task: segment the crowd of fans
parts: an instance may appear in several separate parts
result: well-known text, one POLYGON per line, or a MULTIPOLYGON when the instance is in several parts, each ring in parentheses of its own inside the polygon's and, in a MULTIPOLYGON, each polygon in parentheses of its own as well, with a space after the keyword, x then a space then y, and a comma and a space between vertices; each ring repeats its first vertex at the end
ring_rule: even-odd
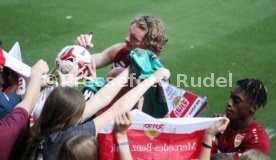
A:
MULTIPOLYGON (((134 49, 139 48, 150 51, 160 56, 165 45, 168 40, 165 34, 163 24, 156 17, 146 16, 139 16, 131 24, 130 29, 124 43, 119 43, 111 46, 100 53, 91 54, 91 65, 83 66, 89 71, 82 75, 72 73, 64 74, 57 70, 55 74, 59 76, 59 85, 54 85, 43 101, 39 101, 42 91, 49 86, 42 80, 43 75, 49 74, 49 68, 46 61, 40 60, 33 64, 26 92, 23 96, 16 94, 20 75, 12 70, 0 64, 0 138, 0 159, 26 159, 36 160, 73 159, 78 160, 99 159, 97 135, 110 121, 115 120, 115 135, 119 150, 119 156, 121 160, 128 160, 132 159, 128 144, 127 129, 132 123, 132 117, 129 111, 133 108, 137 108, 156 118, 164 117, 167 113, 166 104, 162 99, 157 87, 151 87, 162 80, 168 80, 170 76, 170 71, 161 65, 151 64, 152 60, 159 59, 153 54, 149 54, 149 61, 142 61, 139 68, 133 67, 133 60, 130 59, 129 54, 134 49), (109 65, 113 65, 107 76, 113 78, 104 85, 95 85, 99 80, 95 70, 109 65), (84 98, 85 90, 81 92, 75 86, 79 79, 88 79, 87 84, 92 85, 91 89, 94 93, 88 98, 84 98), (129 75, 133 72, 144 77, 142 82, 129 87, 129 75), (37 109, 37 114, 33 120, 33 111, 37 109), (68 75, 73 78, 67 79, 68 75)), ((216 115, 214 116, 226 117, 206 130, 202 143, 200 160, 209 159, 266 159, 270 149, 270 141, 265 131, 255 119, 254 115, 260 107, 264 107, 267 102, 267 90, 262 81, 253 79, 244 79, 237 82, 227 103, 225 115, 216 115), (219 153, 214 153, 213 138, 217 138, 216 145, 219 153), (239 142, 235 141, 239 136, 239 142)), ((88 49, 93 46, 90 34, 83 34, 76 38, 75 44, 88 49)))

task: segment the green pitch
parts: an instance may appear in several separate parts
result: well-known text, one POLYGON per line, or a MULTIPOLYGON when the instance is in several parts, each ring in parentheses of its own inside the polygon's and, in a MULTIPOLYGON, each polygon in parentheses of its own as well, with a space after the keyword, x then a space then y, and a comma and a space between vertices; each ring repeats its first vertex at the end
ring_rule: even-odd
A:
MULTIPOLYGON (((171 70, 172 75, 171 82, 177 85, 177 74, 185 74, 189 77, 187 84, 191 84, 191 77, 209 77, 213 72, 215 78, 222 77, 228 78, 231 72, 233 84, 236 80, 244 78, 257 78, 263 80, 268 89, 269 100, 266 107, 260 109, 256 115, 256 119, 266 128, 276 129, 275 119, 276 93, 276 73, 275 69, 276 61, 276 1, 270 0, 234 0, 230 1, 222 0, 138 0, 119 0, 115 1, 99 0, 82 1, 76 0, 65 1, 61 0, 50 0, 46 1, 38 0, 0 0, 0 38, 3 48, 8 51, 14 42, 19 41, 23 55, 24 62, 31 65, 38 59, 43 58, 53 67, 55 57, 61 48, 72 43, 77 35, 93 31, 94 35, 93 41, 95 46, 90 52, 96 53, 117 42, 123 42, 128 30, 131 20, 138 15, 153 15, 159 17, 165 23, 169 41, 162 55, 161 59, 165 66, 171 70)), ((226 103, 229 98, 231 87, 212 87, 185 87, 181 87, 208 98, 209 109, 203 115, 210 116, 216 113, 224 113, 226 103)), ((271 158, 276 159, 276 136, 271 139, 271 158)), ((99 75, 104 76, 110 67, 98 71, 99 75)))

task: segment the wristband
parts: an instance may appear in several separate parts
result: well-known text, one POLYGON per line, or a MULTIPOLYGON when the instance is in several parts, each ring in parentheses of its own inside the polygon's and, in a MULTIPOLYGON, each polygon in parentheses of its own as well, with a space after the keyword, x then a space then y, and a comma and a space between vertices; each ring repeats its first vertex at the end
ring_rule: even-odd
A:
POLYGON ((128 145, 128 141, 124 141, 126 142, 122 142, 118 143, 118 147, 124 147, 122 146, 128 145))
POLYGON ((203 142, 202 141, 202 145, 203 147, 211 149, 212 147, 212 146, 207 144, 203 142))

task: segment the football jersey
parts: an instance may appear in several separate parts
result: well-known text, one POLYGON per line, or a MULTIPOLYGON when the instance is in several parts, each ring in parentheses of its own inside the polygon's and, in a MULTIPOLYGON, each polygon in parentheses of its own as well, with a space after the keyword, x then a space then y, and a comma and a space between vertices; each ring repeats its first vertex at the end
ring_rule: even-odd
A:
MULTIPOLYGON (((157 87, 152 87, 143 95, 144 97, 143 112, 144 112, 156 118, 163 118, 164 116, 168 111, 167 105, 160 95, 159 90, 160 90, 159 86, 157 87)), ((117 52, 113 59, 113 67, 121 67, 125 68, 129 66, 130 62, 128 56, 130 52, 126 50, 125 46, 124 46, 117 52)))
POLYGON ((126 50, 125 46, 121 48, 116 54, 113 59, 113 67, 120 67, 125 68, 129 66, 129 61, 128 56, 130 52, 126 50))
POLYGON ((265 131, 261 126, 260 123, 259 125, 255 119, 246 129, 239 131, 235 131, 231 130, 229 125, 225 131, 216 135, 217 141, 217 146, 219 151, 225 153, 231 153, 233 154, 235 159, 238 157, 239 153, 242 153, 249 150, 254 149, 262 152, 267 155, 269 154, 270 146, 270 142, 268 137, 265 131))

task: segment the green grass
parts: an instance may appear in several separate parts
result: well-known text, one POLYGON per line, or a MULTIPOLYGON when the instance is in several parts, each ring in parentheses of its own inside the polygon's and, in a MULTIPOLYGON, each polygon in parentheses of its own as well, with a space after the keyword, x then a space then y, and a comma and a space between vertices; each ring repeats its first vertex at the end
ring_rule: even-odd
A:
MULTIPOLYGON (((170 69, 172 74, 172 83, 176 84, 176 74, 185 74, 196 77, 201 76, 209 76, 213 72, 216 76, 227 76, 230 71, 233 75, 233 84, 237 79, 248 78, 257 78, 263 80, 268 87, 269 101, 266 107, 257 111, 256 118, 265 128, 269 127, 276 130, 275 120, 276 92, 276 74, 275 67, 276 53, 275 49, 276 43, 276 0, 245 0, 241 1, 235 0, 230 1, 222 0, 203 1, 199 0, 173 0, 169 1, 165 0, 142 0, 138 1, 128 0, 109 1, 105 0, 100 1, 54 0, 43 1, 39 0, 27 0, 23 1, 17 0, 0 0, 0 39, 3 43, 2 47, 8 51, 15 41, 19 41, 22 49, 24 61, 30 65, 40 58, 46 59, 53 68, 55 56, 61 48, 72 43, 76 36, 82 33, 94 32, 94 48, 89 51, 93 53, 101 51, 112 44, 123 41, 128 32, 129 24, 134 17, 145 14, 154 15, 162 19, 165 24, 169 40, 161 57, 166 67, 170 69), (68 15, 73 17, 68 20, 64 17, 68 15)), ((208 97, 209 110, 203 114, 207 116, 224 112, 231 88, 227 87, 223 88, 216 87, 210 88, 203 87, 199 88, 190 87, 185 89, 192 91, 200 95, 208 97)), ((271 139, 271 158, 276 159, 275 149, 276 138, 271 139)), ((99 75, 104 76, 110 67, 98 71, 99 75)))

